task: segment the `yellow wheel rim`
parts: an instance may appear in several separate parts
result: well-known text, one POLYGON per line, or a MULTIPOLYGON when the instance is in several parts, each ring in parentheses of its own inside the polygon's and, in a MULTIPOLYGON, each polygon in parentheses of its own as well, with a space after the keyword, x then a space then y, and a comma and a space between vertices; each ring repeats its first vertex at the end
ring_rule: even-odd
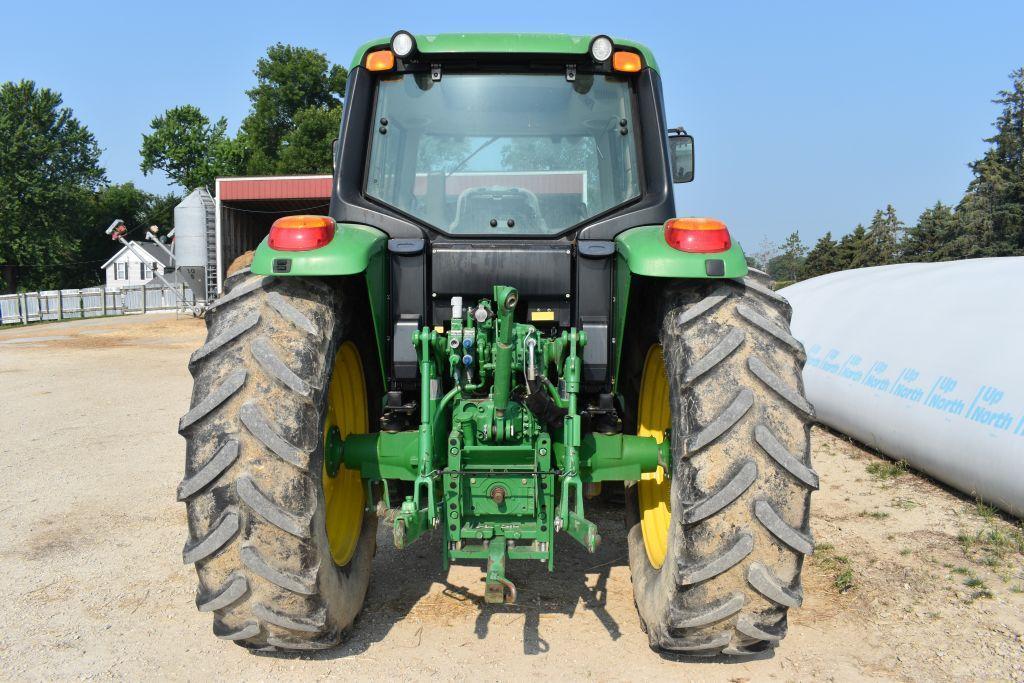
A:
MULTIPOLYGON (((653 567, 660 569, 664 563, 667 550, 667 542, 671 516, 670 497, 670 481, 666 478, 664 469, 659 465, 656 472, 643 474, 637 485, 641 530, 648 559, 653 567)), ((637 435, 642 436, 653 436, 660 444, 664 438, 664 432, 670 425, 669 387, 665 371, 661 345, 652 345, 648 351, 644 365, 638 401, 638 424, 637 435)))
MULTIPOLYGON (((334 478, 329 476, 325 467, 322 477, 325 505, 326 529, 332 556, 336 565, 343 566, 350 561, 356 550, 362 526, 364 499, 363 484, 358 470, 351 470, 342 465, 334 478)), ((353 342, 345 342, 336 354, 327 399, 327 413, 324 426, 324 441, 331 427, 338 427, 342 440, 351 434, 359 434, 368 432, 368 412, 365 381, 359 352, 353 342)))

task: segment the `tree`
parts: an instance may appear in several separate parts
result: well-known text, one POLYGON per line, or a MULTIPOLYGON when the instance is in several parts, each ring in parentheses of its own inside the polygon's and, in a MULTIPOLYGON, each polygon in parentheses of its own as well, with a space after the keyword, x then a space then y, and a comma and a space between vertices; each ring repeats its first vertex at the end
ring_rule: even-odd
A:
POLYGON ((60 94, 46 88, 37 88, 33 81, 0 83, 0 183, 0 261, 3 265, 3 286, 9 293, 21 288, 53 287, 62 284, 63 268, 79 259, 80 242, 74 231, 87 219, 90 195, 106 178, 99 163, 100 149, 92 133, 65 107, 60 94))
POLYGON ((746 258, 748 266, 767 272, 768 266, 771 260, 780 254, 781 249, 779 245, 773 242, 765 235, 755 251, 748 254, 746 258))
POLYGON ((311 107, 297 112, 294 121, 294 128, 283 137, 276 172, 282 174, 329 173, 333 170, 333 140, 337 137, 340 126, 342 112, 340 107, 326 110, 311 107))
POLYGON ((767 272, 772 279, 778 282, 791 282, 799 280, 807 253, 807 248, 802 242, 797 231, 793 231, 787 238, 781 247, 780 253, 768 261, 767 272))
POLYGON ((957 211, 963 231, 956 244, 964 257, 1013 255, 1024 253, 1024 67, 1011 73, 1012 88, 1000 92, 994 102, 1004 108, 995 123, 996 134, 986 140, 991 146, 981 159, 971 164, 974 176, 957 211))
POLYGON ((150 134, 143 136, 141 169, 146 174, 158 169, 187 191, 200 187, 212 187, 216 176, 330 173, 333 166, 332 144, 340 127, 343 96, 347 80, 347 70, 339 65, 331 65, 324 54, 315 50, 278 43, 268 48, 267 55, 258 60, 255 72, 258 84, 246 92, 251 102, 251 108, 234 139, 227 134, 227 121, 223 117, 214 122, 193 105, 178 106, 153 119, 150 134))
POLYGON ((884 211, 876 211, 867 230, 865 249, 866 266, 885 265, 900 262, 900 244, 906 227, 898 218, 891 203, 884 211))
POLYGON ((181 198, 173 194, 154 195, 137 188, 132 182, 122 184, 108 185, 101 188, 92 196, 87 220, 81 223, 82 229, 79 236, 81 244, 80 255, 83 264, 67 275, 69 280, 73 278, 76 286, 84 286, 101 283, 103 276, 97 267, 116 253, 123 246, 107 238, 102 231, 116 219, 122 219, 129 230, 129 239, 143 239, 143 231, 156 224, 166 233, 173 225, 173 210, 181 198))
POLYGON ((807 279, 830 273, 839 270, 838 260, 837 243, 832 237, 831 232, 827 232, 824 236, 819 239, 807 255, 800 273, 800 279, 807 279))
POLYGON ((876 264, 870 263, 867 247, 867 232, 863 226, 858 224, 854 230, 841 238, 836 248, 836 260, 837 270, 843 270, 863 267, 876 264))
POLYGON ((195 106, 185 105, 167 110, 163 115, 155 117, 150 124, 151 133, 144 136, 140 153, 142 157, 141 169, 146 176, 155 170, 161 170, 175 183, 189 191, 199 187, 212 188, 216 176, 236 173, 240 163, 238 146, 226 134, 227 122, 223 117, 214 123, 195 106))
POLYGON ((268 48, 266 57, 259 59, 254 73, 258 84, 246 92, 251 102, 251 111, 242 122, 240 138, 244 139, 249 154, 246 163, 247 173, 255 175, 288 172, 298 173, 331 172, 331 142, 336 137, 340 123, 340 115, 348 73, 341 65, 331 65, 324 54, 316 50, 278 43, 268 48))
POLYGON ((907 262, 931 262, 957 257, 950 253, 951 245, 957 236, 957 220, 951 208, 940 201, 932 207, 925 210, 920 216, 916 225, 906 230, 904 239, 900 248, 903 260, 907 262))

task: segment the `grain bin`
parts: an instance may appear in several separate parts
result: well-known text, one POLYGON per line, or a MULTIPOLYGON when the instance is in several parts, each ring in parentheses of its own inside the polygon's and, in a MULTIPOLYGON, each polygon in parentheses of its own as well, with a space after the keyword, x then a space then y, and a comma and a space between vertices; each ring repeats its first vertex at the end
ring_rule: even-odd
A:
POLYGON ((174 248, 175 266, 182 277, 194 291, 197 300, 207 300, 208 295, 213 296, 216 292, 207 292, 207 268, 212 272, 216 263, 210 264, 211 253, 215 255, 212 245, 214 221, 214 200, 206 188, 198 188, 182 200, 174 209, 174 248))

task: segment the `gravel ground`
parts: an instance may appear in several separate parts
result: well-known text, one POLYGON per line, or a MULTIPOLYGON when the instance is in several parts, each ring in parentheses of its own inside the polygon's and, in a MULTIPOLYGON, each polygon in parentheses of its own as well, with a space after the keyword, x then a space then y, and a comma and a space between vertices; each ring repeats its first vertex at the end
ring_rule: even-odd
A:
POLYGON ((186 537, 184 507, 173 498, 183 471, 184 442, 176 433, 177 418, 186 411, 191 385, 185 362, 204 336, 203 322, 166 314, 0 329, 0 507, 6 522, 0 529, 0 677, 7 679, 206 679, 217 675, 243 679, 321 679, 326 677, 501 680, 543 675, 547 678, 617 680, 669 676, 677 680, 1024 680, 1024 538, 1020 524, 817 428, 812 446, 823 489, 814 496, 812 525, 819 549, 805 567, 806 604, 792 615, 790 633, 772 657, 740 663, 675 661, 650 652, 633 608, 620 501, 614 495, 591 507, 605 540, 595 556, 566 539, 560 544, 553 575, 538 564, 512 563, 510 573, 519 586, 521 605, 498 608, 484 605, 480 567, 462 565, 442 573, 432 537, 399 554, 383 529, 368 601, 350 639, 338 649, 310 656, 252 654, 212 637, 209 617, 194 610, 194 571, 181 563, 181 547, 186 537))

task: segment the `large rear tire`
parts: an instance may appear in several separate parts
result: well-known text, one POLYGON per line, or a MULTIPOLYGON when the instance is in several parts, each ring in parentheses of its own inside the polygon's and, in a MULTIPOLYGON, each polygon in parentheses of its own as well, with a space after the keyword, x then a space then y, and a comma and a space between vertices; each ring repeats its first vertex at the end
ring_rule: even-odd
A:
POLYGON ((664 290, 645 330, 641 322, 624 350, 623 393, 635 410, 631 420, 638 434, 660 437, 670 427, 673 472, 669 479, 661 471, 627 487, 628 542, 636 605, 652 648, 693 656, 751 655, 774 647, 787 631, 787 609, 801 605, 800 574, 804 555, 813 549, 809 525, 810 492, 817 488, 817 476, 810 467, 809 436, 813 410, 803 395, 801 372, 806 354, 789 332, 790 307, 783 298, 750 277, 743 282, 727 281, 697 285, 677 283, 664 290))
POLYGON ((215 635, 255 649, 319 649, 337 645, 363 605, 375 550, 376 516, 366 511, 361 481, 343 469, 332 478, 323 469, 324 436, 329 428, 337 425, 343 434, 368 431, 376 372, 363 373, 358 352, 368 348, 368 327, 357 298, 343 284, 296 278, 257 277, 245 268, 228 279, 225 295, 213 303, 207 315, 207 343, 193 354, 189 365, 195 381, 190 411, 180 420, 179 431, 187 440, 186 475, 177 492, 187 507, 189 537, 183 552, 184 562, 195 564, 199 582, 197 608, 213 613, 215 635))

